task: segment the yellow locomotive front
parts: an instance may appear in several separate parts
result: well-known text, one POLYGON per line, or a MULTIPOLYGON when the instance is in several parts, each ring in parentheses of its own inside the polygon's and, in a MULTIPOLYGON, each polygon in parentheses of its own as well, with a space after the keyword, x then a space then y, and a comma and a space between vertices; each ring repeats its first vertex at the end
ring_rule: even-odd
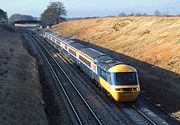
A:
POLYGON ((140 87, 138 77, 137 70, 131 66, 124 64, 121 64, 114 66, 109 69, 111 81, 110 87, 109 85, 108 90, 110 94, 111 94, 115 101, 125 101, 129 102, 130 101, 134 101, 136 100, 138 95, 140 92, 140 87))

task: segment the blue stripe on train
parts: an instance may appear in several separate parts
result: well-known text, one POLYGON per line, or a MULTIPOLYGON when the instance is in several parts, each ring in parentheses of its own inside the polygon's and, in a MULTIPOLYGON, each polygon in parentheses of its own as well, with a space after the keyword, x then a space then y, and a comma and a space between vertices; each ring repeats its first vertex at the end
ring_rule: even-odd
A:
POLYGON ((63 48, 58 45, 56 45, 52 42, 50 43, 53 43, 56 48, 58 48, 62 53, 63 51, 63 55, 64 54, 70 58, 72 59, 70 60, 74 61, 72 62, 78 65, 78 67, 79 65, 81 69, 93 79, 95 79, 99 84, 99 76, 90 69, 76 58, 69 53, 63 48))

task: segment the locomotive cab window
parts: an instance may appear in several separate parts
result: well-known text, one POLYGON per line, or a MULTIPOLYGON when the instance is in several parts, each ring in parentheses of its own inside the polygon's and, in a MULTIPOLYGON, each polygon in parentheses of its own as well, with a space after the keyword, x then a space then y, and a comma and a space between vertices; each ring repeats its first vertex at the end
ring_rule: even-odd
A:
POLYGON ((107 81, 107 72, 102 69, 100 69, 99 72, 100 76, 105 80, 107 81))
POLYGON ((112 78, 112 84, 117 85, 137 85, 138 83, 137 75, 136 72, 124 72, 126 73, 120 72, 122 73, 113 73, 111 74, 112 78))

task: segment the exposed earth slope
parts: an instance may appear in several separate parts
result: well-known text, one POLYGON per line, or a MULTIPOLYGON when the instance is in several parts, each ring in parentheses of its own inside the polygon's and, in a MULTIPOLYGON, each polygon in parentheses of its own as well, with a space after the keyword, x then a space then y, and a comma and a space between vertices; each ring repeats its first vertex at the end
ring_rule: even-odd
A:
POLYGON ((179 103, 180 95, 179 93, 180 89, 180 17, 113 17, 109 18, 102 18, 68 21, 60 24, 53 27, 52 30, 61 35, 64 36, 85 41, 89 43, 89 45, 96 46, 99 50, 121 59, 135 66, 139 70, 140 76, 140 80, 142 88, 147 96, 151 97, 157 102, 164 106, 171 112, 175 114, 180 117, 180 101, 179 103), (99 48, 99 46, 104 48, 105 49, 99 48))
POLYGON ((87 41, 91 43, 96 44, 114 51, 128 55, 137 59, 169 70, 180 74, 180 17, 126 17, 122 18, 102 18, 82 20, 72 21, 66 22, 61 24, 54 27, 53 30, 62 35, 87 41))
POLYGON ((3 125, 36 125, 46 125, 48 124, 42 103, 42 99, 41 86, 39 80, 39 76, 36 61, 26 50, 23 46, 23 42, 20 35, 12 28, 8 26, 0 26, 0 113, 0 124, 3 125))

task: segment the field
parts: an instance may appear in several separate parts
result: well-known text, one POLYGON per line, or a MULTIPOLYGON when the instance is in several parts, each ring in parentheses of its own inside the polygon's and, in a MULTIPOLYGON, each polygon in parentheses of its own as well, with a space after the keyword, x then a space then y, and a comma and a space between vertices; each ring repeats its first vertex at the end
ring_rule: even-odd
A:
POLYGON ((59 34, 73 39, 77 39, 85 42, 101 51, 124 61, 134 66, 138 69, 140 75, 140 79, 141 87, 145 95, 164 107, 170 112, 174 114, 175 116, 180 118, 180 99, 180 93, 179 95, 180 87, 180 17, 111 17, 107 18, 101 18, 69 21, 61 23, 53 27, 52 30, 59 34))

